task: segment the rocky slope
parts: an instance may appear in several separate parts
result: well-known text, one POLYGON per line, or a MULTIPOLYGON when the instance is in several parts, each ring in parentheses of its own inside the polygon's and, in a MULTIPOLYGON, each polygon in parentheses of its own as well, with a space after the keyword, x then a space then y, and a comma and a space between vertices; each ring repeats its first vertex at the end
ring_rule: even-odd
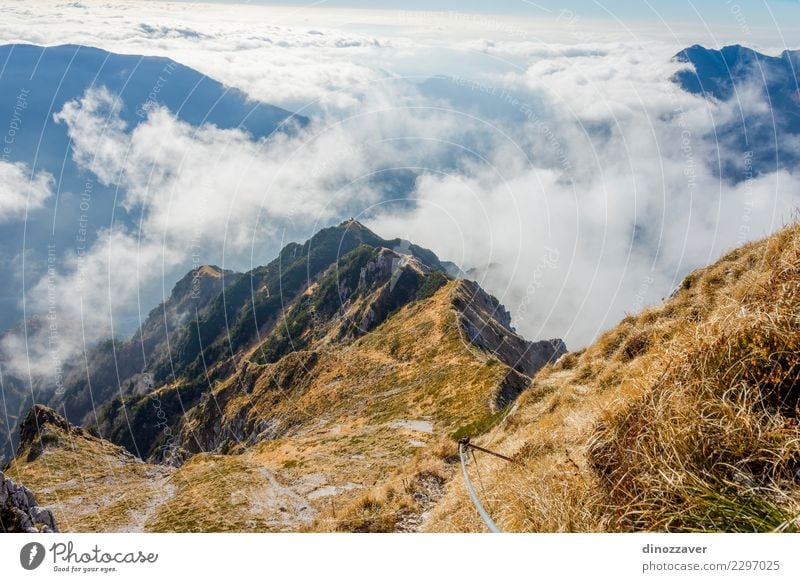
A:
POLYGON ((81 428, 74 426, 51 409, 36 404, 22 423, 20 442, 15 458, 5 471, 21 483, 30 483, 42 503, 53 511, 62 531, 141 531, 144 521, 162 499, 168 498, 172 488, 167 481, 173 470, 169 467, 148 465, 125 450, 81 428))
MULTIPOLYGON (((39 507, 32 492, 27 488, 18 484, 0 471, 0 531, 11 533, 59 532, 50 510, 39 507)), ((28 444, 26 459, 33 460, 39 456, 48 442, 52 433, 45 423, 51 423, 56 430, 69 430, 68 424, 49 409, 35 405, 21 427, 21 439, 28 444)))
MULTIPOLYGON (((157 531, 414 530, 454 473, 453 438, 486 430, 496 424, 541 366, 565 353, 562 341, 527 342, 513 331, 507 310, 475 283, 449 277, 453 269, 426 250, 399 240, 385 241, 355 221, 320 232, 303 245, 289 244, 275 261, 222 285, 215 298, 210 290, 194 314, 181 307, 182 285, 178 285, 166 305, 185 319, 169 337, 171 367, 165 371, 155 349, 140 374, 152 378, 152 388, 132 381, 122 397, 112 398, 90 430, 81 429, 47 409, 35 407, 23 425, 19 448, 7 472, 33 489, 52 508, 63 529, 74 531, 157 531)), ((150 337, 146 325, 133 341, 150 337)))
POLYGON ((13 479, 7 477, 0 471, 0 533, 50 533, 59 531, 56 525, 51 511, 38 506, 33 494, 28 488, 16 484, 13 479))

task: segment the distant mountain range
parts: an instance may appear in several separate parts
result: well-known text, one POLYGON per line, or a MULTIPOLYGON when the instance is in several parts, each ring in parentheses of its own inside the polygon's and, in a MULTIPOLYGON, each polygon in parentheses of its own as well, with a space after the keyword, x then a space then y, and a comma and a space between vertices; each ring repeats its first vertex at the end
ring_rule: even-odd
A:
POLYGON ((167 107, 178 119, 195 126, 208 123, 221 128, 241 128, 257 139, 268 137, 275 131, 287 131, 307 123, 307 119, 272 105, 251 101, 239 90, 225 86, 195 70, 166 58, 116 54, 95 48, 73 45, 47 47, 15 44, 0 47, 0 111, 9 117, 0 120, 3 128, 10 127, 4 138, 3 160, 7 162, 25 162, 33 172, 45 170, 56 178, 58 195, 51 198, 45 208, 30 214, 27 221, 4 224, 0 233, 0 304, 0 331, 20 320, 19 302, 23 292, 19 265, 11 260, 25 252, 27 256, 25 278, 29 284, 36 282, 45 263, 47 244, 63 249, 75 247, 76 223, 81 215, 88 215, 86 248, 91 245, 100 227, 136 228, 140 217, 129 215, 116 201, 114 189, 92 181, 90 205, 68 204, 69 194, 79 196, 86 188, 88 176, 80 171, 73 160, 66 126, 53 118, 70 101, 81 97, 91 87, 104 87, 119 97, 123 106, 120 115, 130 131, 144 121, 148 111, 157 106, 167 107))
POLYGON ((732 106, 729 118, 718 119, 714 137, 719 141, 722 158, 719 170, 725 176, 735 181, 745 180, 748 175, 772 172, 782 168, 796 168, 800 158, 800 67, 800 51, 785 51, 775 58, 739 45, 726 46, 718 51, 695 45, 676 54, 675 59, 692 66, 677 73, 674 79, 684 90, 732 106))
MULTIPOLYGON (((710 105, 719 104, 722 108, 708 107, 714 118, 715 127, 711 134, 702 136, 705 141, 717 142, 717 147, 711 153, 710 163, 716 166, 716 173, 733 182, 740 182, 750 177, 783 169, 796 168, 800 162, 800 51, 787 50, 775 57, 762 54, 752 49, 738 45, 727 46, 719 50, 693 45, 676 54, 673 60, 688 65, 671 79, 685 91, 708 99, 710 105)), ((498 124, 523 125, 535 110, 537 117, 548 117, 548 101, 529 96, 514 95, 513 90, 501 91, 473 80, 458 77, 436 76, 419 83, 418 89, 422 95, 466 115, 474 115, 498 124)), ((601 122, 582 119, 583 128, 591 135, 604 136, 612 129, 601 122)), ((547 152, 536 152, 540 159, 547 152)))

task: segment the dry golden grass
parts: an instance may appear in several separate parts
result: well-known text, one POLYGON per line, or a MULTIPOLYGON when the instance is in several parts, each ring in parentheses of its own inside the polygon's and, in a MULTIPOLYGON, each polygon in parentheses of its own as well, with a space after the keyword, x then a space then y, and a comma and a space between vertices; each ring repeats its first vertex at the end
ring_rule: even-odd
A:
POLYGON ((338 511, 333 505, 321 514, 308 529, 313 531, 370 532, 416 531, 425 518, 427 511, 436 504, 444 492, 444 485, 456 474, 457 448, 449 437, 440 437, 426 450, 419 450, 410 461, 399 467, 385 479, 383 484, 360 493, 338 511))
MULTIPOLYGON (((477 442, 516 458, 513 465, 483 455, 470 473, 482 482, 481 498, 497 522, 507 531, 618 531, 641 530, 719 531, 797 530, 800 509, 800 436, 798 400, 800 396, 800 227, 794 225, 766 240, 739 248, 711 266, 691 274, 665 304, 628 317, 581 353, 570 354, 540 372, 502 426, 477 442)), ((456 479, 424 528, 433 531, 483 531, 461 481, 456 479)))
POLYGON ((752 255, 744 254, 725 269, 711 269, 696 281, 710 293, 724 287, 711 311, 699 311, 694 322, 677 330, 673 341, 657 354, 663 373, 656 379, 648 378, 642 396, 624 409, 604 416, 588 452, 593 466, 602 477, 612 526, 618 529, 757 531, 797 529, 800 512, 800 433, 800 240, 796 226, 761 244, 761 268, 742 272, 737 280, 724 284, 733 267, 751 263, 752 255))

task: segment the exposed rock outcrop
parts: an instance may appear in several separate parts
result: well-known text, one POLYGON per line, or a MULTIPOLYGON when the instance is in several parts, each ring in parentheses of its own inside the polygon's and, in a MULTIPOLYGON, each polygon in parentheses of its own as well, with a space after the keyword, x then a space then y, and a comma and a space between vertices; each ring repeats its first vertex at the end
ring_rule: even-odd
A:
MULTIPOLYGON (((511 316, 507 309, 494 297, 486 292, 475 281, 463 280, 452 302, 459 315, 459 324, 466 340, 482 350, 494 355, 504 363, 520 373, 531 377, 549 362, 553 362, 567 352, 564 342, 559 339, 554 339, 531 342, 519 336, 511 325, 511 316)), ((512 392, 508 392, 503 399, 509 398, 512 392)))
POLYGON ((85 430, 73 425, 62 416, 49 407, 36 403, 31 409, 21 424, 19 444, 16 455, 20 456, 26 453, 27 461, 32 461, 39 457, 48 446, 60 441, 63 434, 85 434, 85 430))
POLYGON ((425 276, 431 273, 431 269, 415 257, 384 248, 378 250, 374 259, 369 261, 361 270, 357 291, 368 298, 358 312, 355 328, 350 333, 357 336, 369 332, 383 322, 391 312, 412 300, 422 285, 425 276))
POLYGON ((50 510, 38 506, 32 492, 27 488, 17 483, 0 471, 0 532, 7 533, 44 533, 59 532, 55 520, 50 510))

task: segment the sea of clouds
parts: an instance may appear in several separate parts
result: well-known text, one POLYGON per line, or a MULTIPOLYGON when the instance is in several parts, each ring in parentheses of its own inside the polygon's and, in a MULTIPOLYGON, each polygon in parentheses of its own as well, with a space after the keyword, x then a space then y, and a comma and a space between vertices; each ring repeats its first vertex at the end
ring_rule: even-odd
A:
MULTIPOLYGON (((113 322, 144 317, 192 263, 215 263, 241 271, 266 263, 290 240, 303 240, 320 228, 354 216, 386 238, 404 237, 459 265, 510 308, 518 331, 529 338, 563 337, 571 349, 582 346, 623 317, 667 296, 686 274, 743 242, 765 236, 790 220, 798 199, 800 174, 784 171, 753 175, 746 154, 715 139, 715 129, 743 114, 767 108, 757 86, 740 94, 737 103, 715 103, 684 92, 669 79, 682 65, 671 58, 689 39, 617 29, 606 31, 576 27, 574 18, 525 23, 452 14, 307 10, 181 4, 94 2, 3 2, 0 41, 45 44, 81 43, 123 53, 168 56, 244 92, 252 99, 297 111, 311 119, 306 128, 258 141, 241 130, 187 125, 162 106, 151 107, 144 122, 131 131, 119 117, 123 102, 103 87, 93 87, 54 115, 68 130, 75 162, 98 182, 116 187, 119 205, 140 217, 137 229, 108 227, 88 252, 69 253, 58 267, 29 288, 27 313, 45 313, 57 306, 61 360, 76 356, 89 342, 128 331, 113 322), (381 176, 399 170, 416 176, 410 188, 390 189, 381 176), (719 169, 729 162, 742 171, 738 179, 721 179, 719 169), (424 83, 435 74, 448 77, 438 83, 424 83)), ((53 219, 46 207, 57 186, 51 174, 0 160, 0 221, 53 219)), ((3 347, 12 373, 53 373, 46 328, 6 337, 3 347)), ((715 46, 721 41, 706 32, 693 41, 715 46)))

